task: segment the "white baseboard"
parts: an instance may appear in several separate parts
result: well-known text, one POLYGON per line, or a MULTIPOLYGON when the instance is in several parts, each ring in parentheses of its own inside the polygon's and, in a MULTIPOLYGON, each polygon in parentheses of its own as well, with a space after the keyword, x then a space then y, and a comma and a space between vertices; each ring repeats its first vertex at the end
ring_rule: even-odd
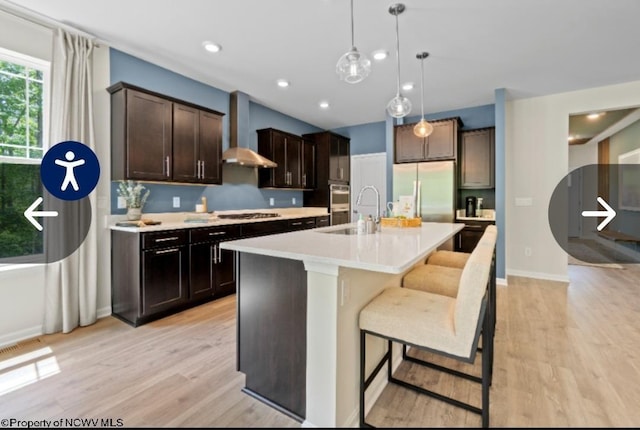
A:
POLYGON ((506 278, 496 278, 496 285, 507 286, 508 286, 508 282, 506 278))
POLYGON ((559 275, 540 272, 533 272, 517 270, 509 269, 507 271, 507 276, 515 276, 546 280, 564 282, 570 282, 569 275, 559 275))
POLYGON ((108 306, 98 309, 96 315, 97 315, 97 319, 100 319, 109 316, 111 316, 112 312, 111 306, 108 306))
POLYGON ((43 333, 43 329, 42 325, 32 327, 16 331, 0 336, 0 348, 7 346, 14 345, 24 340, 32 338, 39 336, 43 333))
MULTIPOLYGON (((42 325, 32 327, 12 332, 4 335, 0 335, 0 348, 7 346, 14 345, 24 340, 40 336, 44 334, 43 327, 42 325)), ((98 309, 96 314, 98 319, 110 316, 112 312, 111 310, 111 306, 109 306, 98 309)))

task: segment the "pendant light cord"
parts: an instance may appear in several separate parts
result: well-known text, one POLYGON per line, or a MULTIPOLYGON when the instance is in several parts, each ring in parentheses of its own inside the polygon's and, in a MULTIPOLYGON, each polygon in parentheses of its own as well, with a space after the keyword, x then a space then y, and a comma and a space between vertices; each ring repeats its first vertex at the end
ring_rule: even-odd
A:
POLYGON ((353 4, 353 0, 351 0, 351 32, 352 48, 355 47, 354 36, 354 21, 353 4))
POLYGON ((421 61, 421 86, 422 90, 421 101, 421 106, 422 118, 424 121, 424 56, 422 56, 421 61))
POLYGON ((397 72, 398 70, 397 79, 397 94, 395 95, 399 96, 400 94, 400 68, 399 47, 399 33, 398 18, 398 14, 397 11, 395 15, 396 21, 396 39, 397 67, 397 72))

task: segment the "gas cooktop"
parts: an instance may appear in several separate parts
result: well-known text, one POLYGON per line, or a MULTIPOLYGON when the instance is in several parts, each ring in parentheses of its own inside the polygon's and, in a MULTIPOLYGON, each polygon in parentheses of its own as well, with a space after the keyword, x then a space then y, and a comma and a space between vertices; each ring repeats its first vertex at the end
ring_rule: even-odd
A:
POLYGON ((268 218, 279 217, 280 215, 276 213, 267 213, 255 212, 253 213, 248 213, 226 214, 218 214, 217 217, 221 219, 249 219, 264 218, 268 218))

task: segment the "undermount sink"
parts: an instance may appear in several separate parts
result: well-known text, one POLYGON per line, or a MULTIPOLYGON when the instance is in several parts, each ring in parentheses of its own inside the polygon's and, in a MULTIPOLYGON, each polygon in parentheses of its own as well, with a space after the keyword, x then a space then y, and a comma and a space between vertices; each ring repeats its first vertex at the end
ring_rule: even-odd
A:
POLYGON ((352 227, 347 227, 345 228, 331 230, 321 231, 318 231, 322 233, 337 234, 350 235, 354 235, 358 234, 356 228, 352 227))

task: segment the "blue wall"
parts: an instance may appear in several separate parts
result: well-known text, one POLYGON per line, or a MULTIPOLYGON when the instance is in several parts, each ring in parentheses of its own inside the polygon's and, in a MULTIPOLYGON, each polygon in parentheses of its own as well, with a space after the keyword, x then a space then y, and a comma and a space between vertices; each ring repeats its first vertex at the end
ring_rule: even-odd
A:
MULTIPOLYGON (((143 211, 145 213, 195 211, 195 203, 200 203, 202 195, 207 197, 208 210, 256 209, 269 207, 269 199, 274 198, 275 203, 273 207, 302 207, 303 191, 257 189, 257 169, 225 165, 223 169, 223 186, 213 186, 144 183, 151 192, 143 211), (181 200, 180 208, 172 208, 173 196, 179 196, 181 200)), ((122 81, 153 91, 187 101, 225 113, 223 120, 223 151, 229 147, 229 93, 199 82, 114 49, 110 49, 110 79, 112 84, 122 81)), ((296 134, 301 134, 322 131, 319 128, 255 103, 249 103, 250 125, 248 146, 257 150, 257 135, 254 130, 271 127, 296 134)), ((113 181, 111 189, 111 214, 124 214, 126 209, 117 209, 117 183, 113 181)))
POLYGON ((350 151, 351 155, 356 155, 386 152, 385 121, 377 122, 339 128, 331 131, 350 138, 350 151))

